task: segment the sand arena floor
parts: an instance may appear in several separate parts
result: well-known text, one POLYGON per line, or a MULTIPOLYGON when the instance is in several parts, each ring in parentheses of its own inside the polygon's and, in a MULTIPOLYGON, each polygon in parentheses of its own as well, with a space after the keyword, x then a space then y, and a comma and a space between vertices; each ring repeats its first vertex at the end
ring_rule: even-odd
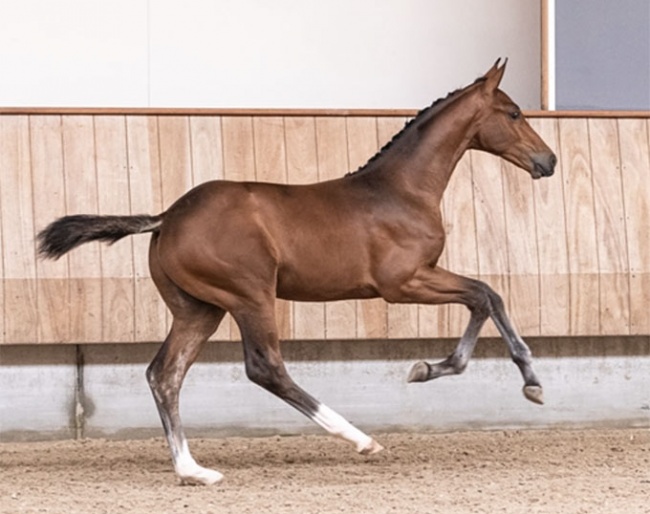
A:
POLYGON ((225 479, 218 487, 179 486, 172 470, 167 448, 162 439, 131 441, 88 440, 56 442, 0 444, 0 514, 31 513, 91 514, 106 513, 156 514, 175 513, 433 513, 456 514, 464 513, 633 514, 650 513, 650 430, 627 430, 515 431, 475 432, 435 434, 377 434, 377 439, 387 447, 383 453, 367 457, 357 455, 348 444, 327 436, 308 436, 253 438, 193 439, 190 444, 197 461, 225 473, 225 479))

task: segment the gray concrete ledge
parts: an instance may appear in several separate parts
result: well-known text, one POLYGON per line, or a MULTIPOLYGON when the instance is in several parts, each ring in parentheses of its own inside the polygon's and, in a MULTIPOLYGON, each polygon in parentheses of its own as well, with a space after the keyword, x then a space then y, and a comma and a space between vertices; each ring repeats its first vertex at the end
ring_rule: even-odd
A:
MULTIPOLYGON (((500 339, 482 339, 465 373, 422 384, 406 384, 405 379, 412 363, 418 360, 441 360, 453 350, 456 340, 285 342, 282 348, 290 373, 303 388, 364 430, 375 432, 394 430, 433 431, 472 429, 576 427, 650 427, 650 336, 630 337, 543 338, 527 339, 535 357, 535 370, 545 386, 546 405, 540 407, 527 402, 521 393, 522 381, 518 369, 510 360, 500 339)), ((136 438, 162 435, 161 425, 144 376, 145 370, 160 344, 53 345, 0 346, 0 441, 63 439, 83 437, 136 438)), ((240 343, 207 343, 198 362, 190 370, 181 395, 181 411, 189 436, 207 436, 319 433, 320 429, 286 404, 249 382, 245 376, 240 343)))

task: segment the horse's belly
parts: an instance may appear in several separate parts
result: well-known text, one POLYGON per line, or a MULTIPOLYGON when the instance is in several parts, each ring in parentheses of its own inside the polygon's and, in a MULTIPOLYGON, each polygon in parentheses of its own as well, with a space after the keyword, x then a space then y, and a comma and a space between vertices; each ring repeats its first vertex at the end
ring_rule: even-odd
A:
POLYGON ((331 301, 338 300, 372 298, 377 297, 378 293, 374 285, 360 277, 346 276, 340 273, 327 273, 328 270, 311 270, 311 273, 298 273, 286 270, 279 270, 277 284, 277 297, 285 300, 302 301, 331 301))

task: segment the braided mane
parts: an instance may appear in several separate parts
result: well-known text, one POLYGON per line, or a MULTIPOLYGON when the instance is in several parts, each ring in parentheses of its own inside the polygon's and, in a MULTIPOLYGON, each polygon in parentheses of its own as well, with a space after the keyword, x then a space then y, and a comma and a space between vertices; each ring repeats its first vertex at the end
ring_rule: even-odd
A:
POLYGON ((412 126, 423 119, 429 114, 433 117, 451 100, 455 98, 470 87, 478 83, 486 81, 485 77, 480 77, 466 87, 457 89, 449 93, 444 97, 437 99, 430 105, 419 111, 414 117, 407 121, 402 129, 397 133, 374 155, 363 165, 356 170, 346 173, 345 177, 358 174, 363 171, 372 163, 378 160, 382 155, 386 151, 412 126))

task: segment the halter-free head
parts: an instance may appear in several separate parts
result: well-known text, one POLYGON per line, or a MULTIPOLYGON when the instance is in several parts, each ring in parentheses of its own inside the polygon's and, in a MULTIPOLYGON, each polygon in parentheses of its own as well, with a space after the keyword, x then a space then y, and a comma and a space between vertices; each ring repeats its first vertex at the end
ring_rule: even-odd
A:
POLYGON ((528 123, 525 119, 519 107, 502 91, 498 87, 505 71, 507 59, 501 67, 498 59, 477 86, 481 88, 485 107, 481 112, 478 122, 478 128, 470 143, 470 148, 486 151, 501 157, 529 172, 534 179, 553 175, 557 159, 555 155, 528 123))

